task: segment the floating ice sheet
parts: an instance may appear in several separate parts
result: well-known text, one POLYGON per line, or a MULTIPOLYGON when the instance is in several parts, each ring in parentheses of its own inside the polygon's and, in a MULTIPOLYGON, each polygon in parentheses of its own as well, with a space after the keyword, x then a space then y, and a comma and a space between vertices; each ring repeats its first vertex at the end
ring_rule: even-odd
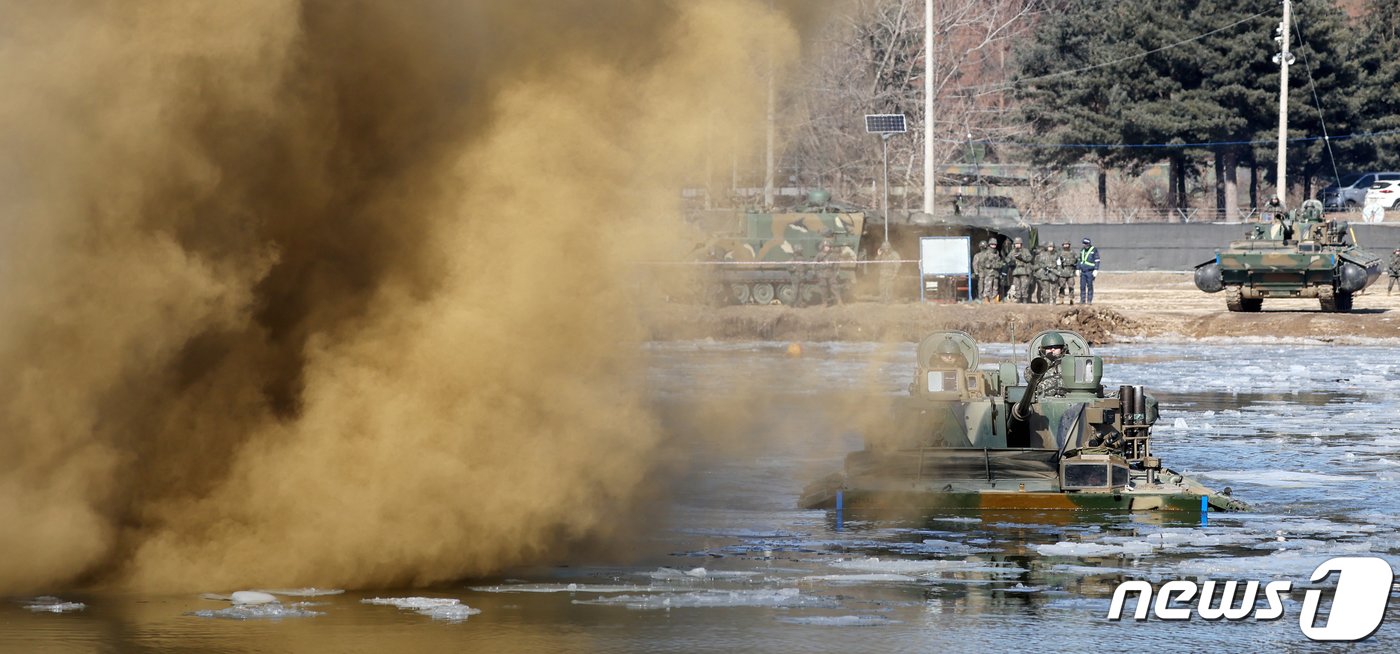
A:
POLYGON ((83 611, 87 606, 83 603, 66 601, 54 596, 42 596, 23 601, 25 608, 33 612, 66 613, 83 611))
POLYGON ((913 583, 921 581, 919 577, 888 573, 867 573, 865 574, 828 575, 815 575, 802 577, 802 581, 808 583, 849 584, 853 585, 871 583, 913 583))
POLYGON ((652 572, 647 575, 656 580, 675 581, 686 581, 690 582, 704 580, 731 579, 757 576, 758 572, 746 571, 725 571, 709 570, 703 567, 697 567, 689 569, 682 569, 663 567, 652 572))
POLYGON ((1281 488, 1300 488, 1331 485, 1364 480, 1365 477, 1283 470, 1214 470, 1197 473, 1200 477, 1237 483, 1248 483, 1281 488))
POLYGON ((675 587, 653 587, 630 584, 626 585, 580 584, 576 583, 560 584, 536 583, 522 583, 491 586, 474 586, 469 589, 477 592, 498 593, 587 593, 604 594, 638 592, 659 592, 674 591, 675 587))
POLYGON ((650 595, 625 595, 588 600, 574 600, 574 604, 621 606, 636 610, 659 610, 683 608, 748 607, 779 607, 784 608, 805 607, 828 608, 836 606, 838 602, 833 598, 804 594, 797 588, 730 590, 708 590, 650 595))
POLYGON ((279 596, 298 597, 314 597, 338 595, 346 592, 342 589, 320 589, 311 587, 296 589, 260 589, 256 591, 279 596))
POLYGON ((195 611, 190 614, 197 617, 239 620, 274 619, 314 617, 324 613, 309 610, 302 604, 293 604, 285 606, 278 602, 245 604, 238 604, 224 609, 195 611))
POLYGON ((845 615, 843 616, 785 616, 777 618, 778 622, 789 624, 840 627, 864 627, 894 625, 901 622, 882 616, 860 615, 845 615))
POLYGON ((376 605, 394 606, 402 610, 410 610, 433 619, 454 622, 465 621, 468 617, 481 613, 481 611, 460 603, 459 599, 452 598, 406 597, 404 598, 376 598, 362 599, 361 603, 376 605))
POLYGON ((1125 555, 1140 555, 1150 553, 1157 547, 1144 540, 1128 540, 1118 543, 1086 542, 1075 542, 1063 541, 1052 544, 1037 544, 1032 547, 1043 556, 1093 557, 1098 556, 1125 555))

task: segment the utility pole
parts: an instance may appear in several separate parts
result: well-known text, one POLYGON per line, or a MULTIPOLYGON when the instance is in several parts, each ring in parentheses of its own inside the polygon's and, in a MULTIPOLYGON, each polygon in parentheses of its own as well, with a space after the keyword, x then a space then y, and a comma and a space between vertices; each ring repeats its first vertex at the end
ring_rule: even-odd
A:
POLYGON ((1273 57, 1274 62, 1279 64, 1281 72, 1279 102, 1278 154, 1276 194, 1281 205, 1285 203, 1286 187, 1288 100, 1289 66, 1293 61, 1293 57, 1289 51, 1291 0, 1283 0, 1283 17, 1275 40, 1280 43, 1281 51, 1273 57))
POLYGON ((934 23, 933 16, 934 0, 925 0, 924 110, 924 191, 923 212, 928 215, 933 213, 935 198, 934 146, 933 136, 934 132, 933 61, 934 52, 933 45, 934 23))
MULTIPOLYGON (((764 199, 764 210, 772 210, 774 205, 775 149, 775 98, 774 67, 771 40, 768 47, 767 70, 767 101, 766 124, 766 153, 764 199)), ((769 11, 773 11, 773 1, 769 0, 769 11)))

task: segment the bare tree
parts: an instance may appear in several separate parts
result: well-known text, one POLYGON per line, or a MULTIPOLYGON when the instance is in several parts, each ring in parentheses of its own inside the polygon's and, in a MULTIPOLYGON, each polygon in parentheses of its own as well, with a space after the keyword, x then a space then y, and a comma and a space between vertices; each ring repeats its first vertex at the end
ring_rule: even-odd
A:
POLYGON ((865 134, 860 118, 865 113, 903 113, 910 117, 910 133, 889 143, 892 181, 908 188, 920 188, 923 171, 923 75, 932 74, 935 97, 935 161, 960 163, 967 157, 969 137, 983 144, 979 149, 995 157, 997 143, 1016 138, 1025 129, 1012 115, 1014 104, 1004 85, 1011 78, 1011 50, 1016 39, 1031 28, 1046 0, 955 0, 939 2, 934 19, 934 57, 930 66, 924 63, 923 1, 915 0, 854 0, 846 13, 831 23, 823 40, 831 46, 808 60, 803 67, 804 84, 789 97, 783 126, 787 147, 784 166, 800 172, 806 183, 823 185, 852 202, 877 207, 872 181, 878 179, 881 160, 878 138, 865 134))

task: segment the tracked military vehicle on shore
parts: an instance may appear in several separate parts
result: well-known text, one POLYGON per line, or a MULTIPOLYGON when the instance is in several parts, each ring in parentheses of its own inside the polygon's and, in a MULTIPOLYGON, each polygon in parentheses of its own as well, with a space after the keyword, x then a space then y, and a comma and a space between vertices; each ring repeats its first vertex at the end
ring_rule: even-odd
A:
POLYGON ((1199 289, 1208 293, 1225 292, 1227 309, 1233 312, 1258 312, 1267 298, 1317 298, 1324 312, 1348 312, 1352 310, 1354 296, 1379 278, 1382 258, 1357 247, 1345 221, 1322 220, 1321 204, 1311 199, 1297 215, 1279 211, 1270 223, 1257 223, 1244 240, 1231 242, 1228 247, 1218 250, 1215 259, 1196 265, 1194 280, 1199 289))
MULTIPOLYGON (((695 256, 715 265, 709 282, 719 291, 705 294, 726 304, 820 304, 821 296, 816 283, 793 284, 794 269, 814 265, 822 243, 831 243, 841 286, 850 290, 850 296, 873 296, 880 267, 870 264, 886 235, 884 221, 855 208, 832 200, 828 192, 816 189, 807 195, 804 202, 784 212, 706 212, 692 220, 699 231, 695 256)), ((918 266, 911 263, 918 253, 921 236, 967 236, 973 241, 995 239, 1006 246, 1012 237, 1025 237, 1034 245, 1034 230, 1020 220, 998 215, 912 214, 888 225, 888 239, 906 261, 897 286, 905 299, 918 297, 918 266)))
POLYGON ((1024 382, 1014 364, 1002 363, 995 369, 982 368, 977 343, 967 333, 946 331, 929 335, 917 348, 917 372, 908 397, 880 432, 867 434, 864 449, 847 455, 844 470, 808 485, 798 502, 801 507, 912 511, 1005 510, 1147 510, 1164 511, 1243 510, 1246 505, 1167 468, 1151 451, 1151 431, 1158 418, 1158 402, 1140 386, 1122 386, 1108 393, 1101 384, 1103 363, 1077 332, 1045 331, 1030 341, 1030 362, 1024 382))

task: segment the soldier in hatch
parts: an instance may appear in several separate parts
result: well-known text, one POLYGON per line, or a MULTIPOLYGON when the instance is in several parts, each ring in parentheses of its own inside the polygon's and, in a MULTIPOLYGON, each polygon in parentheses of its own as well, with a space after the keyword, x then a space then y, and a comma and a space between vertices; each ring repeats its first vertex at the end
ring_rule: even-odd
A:
POLYGON ((967 368, 967 361, 958 346, 951 341, 943 341, 938 347, 936 352, 930 359, 928 368, 938 370, 962 370, 967 368))
POLYGON ((1046 359, 1050 366, 1034 389, 1035 397, 1054 397, 1063 396, 1065 393, 1061 386, 1062 379, 1060 368, 1060 362, 1065 353, 1066 345, 1064 338, 1059 333, 1053 332, 1042 338, 1038 352, 1038 356, 1046 359))

